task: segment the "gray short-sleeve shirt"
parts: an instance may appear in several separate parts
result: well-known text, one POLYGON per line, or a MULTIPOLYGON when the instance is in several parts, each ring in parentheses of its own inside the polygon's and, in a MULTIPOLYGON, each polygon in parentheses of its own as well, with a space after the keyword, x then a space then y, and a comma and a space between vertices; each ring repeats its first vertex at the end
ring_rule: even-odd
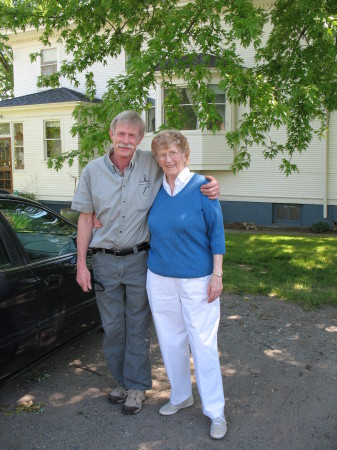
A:
POLYGON ((93 231, 90 247, 122 249, 128 248, 145 241, 149 241, 150 236, 147 221, 148 212, 160 188, 162 181, 162 173, 151 153, 137 149, 129 165, 125 170, 123 175, 110 160, 109 155, 91 161, 85 168, 81 176, 71 207, 80 212, 91 213, 95 212, 103 227, 93 231))

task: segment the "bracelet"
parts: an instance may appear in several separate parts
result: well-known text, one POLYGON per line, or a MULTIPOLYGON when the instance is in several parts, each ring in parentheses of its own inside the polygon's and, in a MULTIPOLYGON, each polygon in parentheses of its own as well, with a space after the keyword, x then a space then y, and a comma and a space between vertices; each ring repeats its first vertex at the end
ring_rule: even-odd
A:
POLYGON ((222 272, 214 272, 211 274, 219 277, 222 277, 223 273, 222 275, 222 272))

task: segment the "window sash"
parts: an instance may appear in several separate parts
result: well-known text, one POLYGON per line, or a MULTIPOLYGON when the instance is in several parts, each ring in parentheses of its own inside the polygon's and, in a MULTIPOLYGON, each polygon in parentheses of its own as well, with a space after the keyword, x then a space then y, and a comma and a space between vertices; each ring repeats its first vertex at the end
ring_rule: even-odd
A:
POLYGON ((14 123, 13 126, 13 137, 14 159, 14 168, 17 170, 23 170, 24 168, 24 144, 23 127, 23 123, 14 123))
POLYGON ((0 136, 6 136, 10 135, 10 123, 0 123, 0 136))
MULTIPOLYGON (((190 90, 185 87, 176 86, 180 91, 182 98, 178 108, 178 114, 180 115, 181 127, 182 130, 195 130, 199 129, 199 125, 192 101, 192 96, 190 90)), ((216 95, 213 103, 219 116, 219 123, 218 123, 220 130, 225 130, 226 97, 225 93, 219 89, 218 85, 214 84, 211 84, 207 87, 216 95)), ((164 100, 166 99, 170 88, 164 88, 164 100)), ((167 126, 167 120, 165 116, 165 105, 164 107, 164 122, 167 126)), ((212 128, 211 123, 208 129, 212 128)))
POLYGON ((41 75, 50 75, 57 72, 57 51, 56 47, 51 49, 43 49, 41 52, 41 75))
POLYGON ((286 223, 293 224, 295 223, 300 224, 302 219, 302 204, 279 204, 275 203, 273 206, 274 212, 273 217, 274 215, 273 222, 276 223, 286 223))
POLYGON ((58 156, 62 154, 61 135, 61 126, 60 121, 45 121, 45 154, 46 158, 54 157, 58 156))

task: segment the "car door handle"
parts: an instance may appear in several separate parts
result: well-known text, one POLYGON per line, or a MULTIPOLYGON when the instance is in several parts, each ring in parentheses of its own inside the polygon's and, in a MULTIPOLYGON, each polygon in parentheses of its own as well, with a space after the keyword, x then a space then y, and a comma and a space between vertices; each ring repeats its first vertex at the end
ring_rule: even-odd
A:
POLYGON ((49 287, 56 287, 62 285, 63 278, 62 275, 50 275, 42 280, 44 281, 43 282, 44 286, 49 287))

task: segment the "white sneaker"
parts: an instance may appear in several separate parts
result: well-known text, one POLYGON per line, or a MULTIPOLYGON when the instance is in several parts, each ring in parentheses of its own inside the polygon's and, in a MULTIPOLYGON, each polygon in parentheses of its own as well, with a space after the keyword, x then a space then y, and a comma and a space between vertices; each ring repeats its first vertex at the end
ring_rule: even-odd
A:
POLYGON ((226 434, 227 430, 226 420, 224 415, 220 416, 220 417, 213 419, 212 420, 210 431, 210 436, 214 439, 219 439, 223 438, 226 434))
POLYGON ((165 416, 174 414, 181 409, 186 408, 193 405, 194 401, 193 395, 192 395, 184 401, 177 405, 174 405, 170 402, 167 403, 160 408, 159 411, 160 414, 165 416))

